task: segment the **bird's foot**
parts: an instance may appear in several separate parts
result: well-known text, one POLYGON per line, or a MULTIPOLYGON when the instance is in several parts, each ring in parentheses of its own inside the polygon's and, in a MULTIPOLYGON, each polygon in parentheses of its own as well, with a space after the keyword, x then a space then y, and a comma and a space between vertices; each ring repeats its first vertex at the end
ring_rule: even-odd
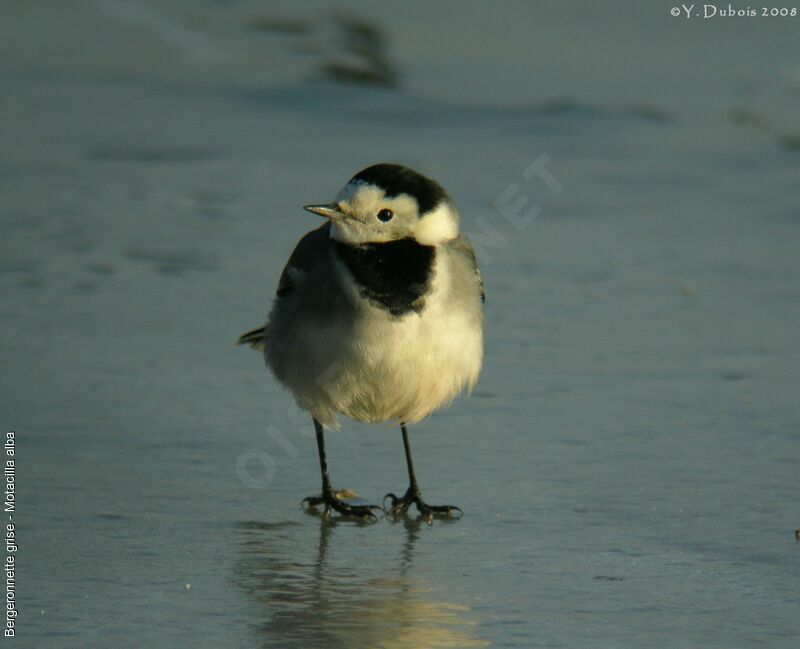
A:
POLYGON ((344 517, 353 518, 365 521, 373 522, 377 521, 377 517, 372 510, 382 511, 382 507, 375 505, 352 505, 345 502, 345 498, 352 498, 357 495, 348 490, 340 490, 335 492, 331 489, 325 489, 321 496, 312 496, 304 498, 301 504, 305 507, 316 509, 320 507, 324 507, 322 516, 326 518, 330 517, 331 510, 334 510, 344 517))
POLYGON ((459 507, 451 505, 429 505, 422 500, 421 494, 419 489, 416 485, 412 484, 408 489, 404 496, 398 498, 394 493, 389 493, 383 498, 384 511, 396 517, 406 514, 413 503, 422 517, 428 524, 432 524, 434 517, 440 518, 461 517, 464 513, 459 507), (388 509, 386 507, 386 500, 390 500, 390 505, 388 509))

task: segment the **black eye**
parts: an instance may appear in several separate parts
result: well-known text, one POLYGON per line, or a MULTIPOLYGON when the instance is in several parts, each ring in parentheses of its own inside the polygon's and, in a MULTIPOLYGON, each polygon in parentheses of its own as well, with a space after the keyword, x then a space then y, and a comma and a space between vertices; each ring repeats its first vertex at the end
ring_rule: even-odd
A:
POLYGON ((378 219, 383 222, 387 222, 391 220, 394 215, 392 210, 384 208, 379 211, 377 215, 378 219))

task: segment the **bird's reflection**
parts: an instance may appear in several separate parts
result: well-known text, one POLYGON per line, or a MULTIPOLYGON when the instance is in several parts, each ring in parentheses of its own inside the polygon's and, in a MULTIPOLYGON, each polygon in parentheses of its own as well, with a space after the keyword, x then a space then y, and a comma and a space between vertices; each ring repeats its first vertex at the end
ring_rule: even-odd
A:
POLYGON ((414 575, 413 560, 421 522, 405 519, 405 536, 402 540, 393 534, 398 546, 394 551, 386 546, 386 537, 378 537, 354 525, 320 518, 318 536, 310 538, 308 525, 293 522, 275 523, 241 522, 242 540, 237 575, 247 594, 264 606, 264 621, 261 627, 264 647, 340 647, 344 649, 395 648, 485 647, 490 643, 478 637, 469 607, 440 600, 428 580, 414 575))

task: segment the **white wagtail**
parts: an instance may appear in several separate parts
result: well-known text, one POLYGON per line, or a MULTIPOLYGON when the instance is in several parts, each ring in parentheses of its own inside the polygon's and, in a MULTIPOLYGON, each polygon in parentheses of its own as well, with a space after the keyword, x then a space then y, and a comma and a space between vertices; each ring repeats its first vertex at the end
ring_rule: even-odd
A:
POLYGON ((401 426, 410 484, 403 497, 387 494, 392 515, 404 514, 413 502, 425 520, 462 512, 457 506, 430 506, 423 501, 415 476, 406 425, 418 422, 476 383, 481 369, 483 349, 483 285, 469 240, 459 233, 459 215, 449 194, 436 182, 397 164, 377 164, 360 171, 344 186, 333 203, 303 208, 328 219, 324 225, 306 234, 297 245, 281 275, 274 303, 266 325, 241 336, 238 342, 263 351, 269 368, 314 420, 322 479, 322 496, 305 498, 304 504, 332 509, 346 516, 371 517, 377 506, 350 505, 330 486, 322 427, 338 428, 340 414, 362 422, 396 422, 401 426))

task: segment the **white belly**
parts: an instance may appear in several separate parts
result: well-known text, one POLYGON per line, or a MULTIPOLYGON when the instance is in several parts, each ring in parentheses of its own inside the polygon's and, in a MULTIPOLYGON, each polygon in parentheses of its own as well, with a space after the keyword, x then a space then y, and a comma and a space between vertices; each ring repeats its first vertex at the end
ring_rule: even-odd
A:
POLYGON ((356 420, 370 422, 393 420, 409 423, 417 422, 441 407, 447 405, 465 388, 471 390, 477 381, 482 363, 482 334, 480 325, 464 314, 448 312, 440 308, 428 308, 420 314, 413 314, 399 320, 388 317, 361 329, 359 334, 360 344, 349 349, 339 377, 328 385, 328 395, 338 411, 356 420))
POLYGON ((267 360, 280 381, 290 389, 301 407, 327 427, 338 428, 337 415, 344 415, 363 422, 389 421, 414 423, 449 403, 463 390, 473 388, 481 370, 483 349, 482 318, 478 304, 471 308, 450 294, 449 269, 439 267, 422 311, 397 317, 360 296, 354 283, 350 286, 352 303, 358 305, 345 326, 323 318, 296 323, 279 339, 267 341, 267 360), (281 352, 271 356, 270 350, 277 347, 281 352))

